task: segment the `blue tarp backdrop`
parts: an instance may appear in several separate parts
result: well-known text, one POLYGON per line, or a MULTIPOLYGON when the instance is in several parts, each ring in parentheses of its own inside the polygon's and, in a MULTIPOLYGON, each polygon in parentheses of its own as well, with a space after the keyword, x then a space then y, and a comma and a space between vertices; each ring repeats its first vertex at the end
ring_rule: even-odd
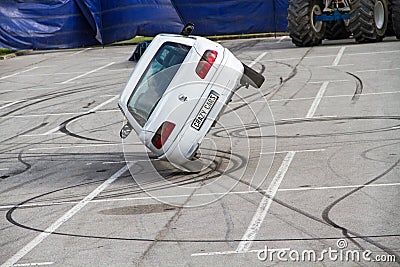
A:
POLYGON ((217 35, 285 31, 287 23, 286 19, 288 0, 200 0, 194 1, 182 0, 26 0, 0 0, 0 47, 15 49, 39 49, 68 48, 107 44, 132 38, 138 35, 147 36, 153 36, 159 33, 179 33, 186 23, 191 22, 195 23, 195 30, 193 34, 202 35, 217 35))

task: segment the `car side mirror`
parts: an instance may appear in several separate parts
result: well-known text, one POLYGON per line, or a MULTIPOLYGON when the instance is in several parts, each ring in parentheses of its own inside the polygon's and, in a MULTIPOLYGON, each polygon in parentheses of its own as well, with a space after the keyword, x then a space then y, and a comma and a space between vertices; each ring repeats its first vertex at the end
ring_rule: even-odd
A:
POLYGON ((129 61, 138 62, 141 57, 144 53, 148 47, 150 45, 151 41, 142 41, 144 42, 140 42, 137 46, 131 57, 130 56, 129 61))

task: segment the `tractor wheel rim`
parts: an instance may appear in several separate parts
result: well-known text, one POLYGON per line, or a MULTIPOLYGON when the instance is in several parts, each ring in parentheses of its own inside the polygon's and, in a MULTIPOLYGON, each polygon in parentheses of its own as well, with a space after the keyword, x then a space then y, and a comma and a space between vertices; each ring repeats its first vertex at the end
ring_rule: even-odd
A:
POLYGON ((385 22, 385 11, 383 3, 381 1, 377 1, 374 7, 374 16, 375 26, 379 29, 381 30, 384 26, 385 22))
POLYGON ((323 14, 322 13, 321 9, 318 5, 314 5, 311 12, 311 24, 314 31, 319 33, 322 29, 323 22, 321 21, 314 22, 314 16, 318 16, 323 14))

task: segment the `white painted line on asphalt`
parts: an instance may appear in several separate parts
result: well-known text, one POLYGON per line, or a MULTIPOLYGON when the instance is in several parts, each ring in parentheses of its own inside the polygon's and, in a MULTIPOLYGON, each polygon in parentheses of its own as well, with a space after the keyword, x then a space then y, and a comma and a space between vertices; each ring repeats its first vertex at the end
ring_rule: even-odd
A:
MULTIPOLYGON (((56 91, 57 89, 53 87, 42 87, 44 88, 40 87, 42 88, 27 88, 12 90, 12 91, 16 92, 33 91, 39 91, 50 90, 54 90, 56 91)), ((40 99, 34 98, 36 99, 27 99, 22 101, 26 101, 31 100, 33 101, 42 100, 44 99, 40 99)))
MULTIPOLYGON (((38 101, 45 100, 47 99, 38 98, 36 99, 21 99, 17 101, 21 102, 34 101, 38 101)), ((5 103, 14 102, 14 100, 9 100, 5 101, 0 101, 0 102, 5 103)), ((14 92, 19 91, 17 90, 10 90, 14 92)))
POLYGON ((320 68, 325 68, 340 67, 353 66, 356 64, 341 64, 339 65, 334 65, 336 66, 329 65, 321 66, 317 66, 320 68))
POLYGON ((384 183, 386 184, 381 184, 355 185, 332 186, 318 187, 309 187, 293 188, 281 189, 278 191, 283 192, 304 191, 323 190, 342 189, 348 189, 364 187, 367 188, 381 187, 400 186, 400 183, 384 183))
POLYGON ((387 68, 385 69, 378 69, 368 70, 364 70, 356 71, 356 73, 359 73, 372 72, 388 71, 400 70, 400 68, 387 68))
POLYGON ((118 161, 110 162, 112 161, 108 162, 102 162, 103 165, 112 164, 119 164, 127 162, 125 161, 118 161))
MULTIPOLYGON (((265 218, 282 181, 296 153, 295 151, 290 151, 284 159, 273 180, 266 191, 266 196, 263 197, 255 214, 247 230, 243 236, 236 250, 236 251, 241 252, 245 252, 249 250, 261 226, 261 225, 265 218)), ((306 118, 312 118, 315 114, 315 112, 330 82, 324 82, 321 87, 312 104, 308 112, 307 113, 306 118)), ((333 64, 338 64, 344 52, 344 47, 338 53, 333 64)))
MULTIPOLYGON (((310 97, 308 98, 301 98, 285 99, 281 99, 269 100, 269 102, 280 102, 295 101, 310 100, 314 99, 314 97, 310 97)), ((362 96, 376 96, 390 94, 399 94, 400 92, 400 91, 392 91, 390 92, 369 93, 363 93, 362 96)), ((355 95, 353 94, 351 95, 340 95, 324 96, 324 98, 337 98, 348 97, 352 97, 355 95)), ((257 102, 256 100, 255 102, 257 102)), ((252 103, 254 103, 253 101, 252 103)))
POLYGON ((53 262, 40 262, 38 263, 31 263, 15 264, 11 266, 16 267, 34 266, 43 266, 52 265, 55 263, 53 262))
POLYGON ((0 168, 0 171, 5 171, 9 170, 9 168, 0 168))
MULTIPOLYGON (((235 254, 254 253, 258 253, 266 250, 260 249, 262 250, 251 250, 243 252, 233 251, 212 252, 204 253, 195 253, 191 254, 192 257, 201 256, 209 256, 228 255, 235 254)), ((272 249, 268 248, 268 252, 273 253, 283 251, 289 251, 292 249, 288 248, 284 248, 272 249)))
POLYGON ((55 133, 60 130, 62 126, 60 125, 48 131, 41 135, 49 135, 55 133))
POLYGON ((283 36, 275 43, 280 43, 284 40, 288 38, 288 36, 283 36))
MULTIPOLYGON (((331 190, 342 189, 349 189, 362 187, 369 188, 389 187, 394 186, 400 186, 400 183, 389 183, 385 184, 380 184, 358 185, 331 186, 319 187, 308 187, 288 188, 278 189, 278 192, 292 192, 315 191, 331 190)), ((191 195, 188 194, 182 195, 157 196, 157 199, 167 199, 182 198, 186 198, 190 196, 195 197, 204 197, 224 195, 230 195, 228 196, 239 195, 252 194, 259 193, 259 191, 253 190, 249 190, 247 191, 240 191, 207 193, 203 193, 191 195)), ((124 202, 146 200, 154 200, 154 197, 148 196, 144 197, 136 197, 124 198, 106 199, 93 200, 89 203, 99 203, 120 202, 124 202)), ((27 208, 48 206, 63 205, 69 205, 79 203, 76 201, 67 201, 63 202, 49 202, 37 203, 25 204, 18 207, 22 208, 27 208)), ((6 210, 15 207, 15 205, 3 205, 5 206, 0 206, 0 210, 6 210)), ((260 191, 265 192, 265 189, 260 191)), ((93 163, 87 163, 91 165, 93 163)))
POLYGON ((263 197, 251 222, 247 230, 243 236, 236 250, 236 251, 241 252, 245 252, 249 250, 266 216, 275 196, 282 181, 296 153, 297 152, 292 151, 287 154, 273 179, 271 183, 265 192, 266 196, 263 197))
POLYGON ((87 113, 95 112, 96 111, 102 107, 117 99, 119 96, 120 95, 115 95, 115 96, 108 100, 89 110, 87 113))
POLYGON ((76 52, 70 55, 72 56, 73 55, 77 55, 81 53, 85 52, 92 49, 93 48, 88 48, 84 49, 80 51, 76 52))
POLYGON ((341 48, 338 53, 333 63, 332 62, 332 66, 337 66, 339 63, 343 55, 346 48, 345 46, 341 48))
POLYGON ((116 62, 113 62, 109 63, 103 66, 93 70, 87 72, 83 74, 77 76, 65 81, 60 83, 61 84, 65 84, 78 79, 93 73, 108 67, 114 64, 116 62))
POLYGON ((319 81, 307 82, 310 84, 319 84, 327 82, 331 83, 340 82, 350 82, 350 80, 331 80, 327 81, 319 81))
POLYGON ((262 60, 262 59, 267 53, 268 52, 264 52, 259 56, 247 66, 252 67, 261 60, 262 60))
POLYGON ((400 50, 389 50, 391 51, 386 51, 366 52, 349 53, 345 55, 351 56, 364 55, 381 54, 385 54, 400 53, 400 50))
MULTIPOLYGON (((311 118, 303 117, 300 117, 296 118, 289 118, 277 120, 274 122, 285 121, 295 121, 297 120, 302 121, 307 120, 311 120, 311 118)), ((327 118, 327 119, 331 118, 335 118, 339 117, 335 115, 333 116, 314 116, 313 119, 318 119, 318 118, 322 119, 327 118)))
POLYGON ((66 112, 62 113, 52 113, 34 114, 20 115, 6 116, 9 118, 24 118, 37 117, 41 117, 46 116, 44 117, 51 116, 61 116, 78 115, 84 114, 87 112, 66 112))
POLYGON ((13 77, 23 73, 25 73, 33 70, 38 68, 40 67, 32 67, 32 68, 22 71, 9 75, 1 77, 0 76, 0 80, 1 80, 13 77))
POLYGON ((11 106, 21 102, 22 101, 15 101, 13 102, 12 102, 0 107, 0 110, 11 106))
POLYGON ((324 149, 312 149, 308 150, 304 150, 288 151, 284 151, 268 152, 261 152, 260 155, 264 155, 279 154, 285 154, 291 152, 301 153, 308 152, 321 152, 326 150, 324 149))
POLYGON ((329 84, 329 82, 324 82, 321 87, 310 108, 307 113, 306 118, 311 118, 314 116, 319 104, 322 99, 325 92, 329 84))
MULTIPOLYGON (((380 51, 374 52, 356 53, 347 53, 346 56, 350 56, 367 55, 381 54, 394 53, 400 53, 400 50, 394 50, 390 51, 380 51)), ((291 58, 282 58, 274 59, 264 60, 264 62, 277 61, 294 60, 298 60, 303 58, 301 57, 295 57, 291 58)), ((333 55, 326 55, 314 56, 310 56, 304 57, 304 59, 308 59, 323 58, 337 57, 337 53, 336 55, 331 54, 333 55)))
POLYGON ((19 75, 22 77, 32 77, 47 76, 64 75, 78 74, 82 72, 56 72, 54 73, 47 73, 33 74, 29 74, 19 75))
POLYGON ((109 178, 103 183, 83 199, 76 205, 68 211, 50 226, 43 232, 37 236, 25 246, 21 249, 14 255, 1 265, 1 267, 9 267, 15 264, 26 255, 53 233, 61 226, 70 219, 89 203, 92 200, 108 187, 111 184, 121 176, 129 169, 130 165, 126 165, 109 178))
MULTIPOLYGON (((47 136, 44 134, 27 134, 23 135, 19 135, 22 137, 32 137, 47 136)), ((58 133, 52 133, 52 135, 64 135, 64 133, 60 133, 62 132, 58 133)))
MULTIPOLYGON (((9 118, 25 118, 38 117, 57 116, 61 116, 78 115, 82 115, 87 113, 89 112, 66 112, 64 113, 52 113, 36 114, 18 115, 11 115, 6 117, 9 118)), ((112 110, 108 110, 96 111, 99 113, 105 113, 118 112, 122 112, 118 109, 110 109, 112 110)))
POLYGON ((111 144, 96 144, 84 145, 66 146, 51 147, 33 148, 28 149, 28 151, 32 151, 49 150, 68 149, 81 148, 101 147, 114 146, 122 146, 120 145, 129 146, 138 145, 142 145, 142 143, 138 142, 137 143, 121 144, 123 143, 111 144))
POLYGON ((119 144, 100 144, 82 145, 68 146, 50 147, 45 147, 33 148, 27 149, 30 151, 48 150, 68 149, 77 148, 81 148, 98 147, 116 146, 119 146, 123 144, 121 143, 117 143, 119 144))
MULTIPOLYGON (((307 113, 306 118, 310 118, 314 117, 316 111, 321 101, 330 82, 328 80, 321 85, 320 89, 317 94, 310 108, 307 113)), ((338 65, 341 59, 342 58, 346 47, 344 45, 339 51, 333 63, 332 62, 332 66, 334 66, 338 65)))
MULTIPOLYGON (((294 57, 290 58, 280 58, 274 59, 264 60, 264 62, 270 62, 281 61, 298 60, 299 60, 303 58, 301 57, 294 57)), ((320 56, 312 56, 304 57, 303 59, 308 59, 321 58, 328 58, 337 56, 335 55, 322 55, 320 56)))

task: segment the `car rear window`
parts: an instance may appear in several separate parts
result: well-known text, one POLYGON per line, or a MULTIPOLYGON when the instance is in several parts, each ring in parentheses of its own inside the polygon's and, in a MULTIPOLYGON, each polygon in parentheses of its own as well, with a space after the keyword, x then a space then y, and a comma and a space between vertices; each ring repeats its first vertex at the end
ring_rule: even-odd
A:
POLYGON ((143 127, 146 123, 148 119, 165 92, 191 48, 192 47, 180 44, 171 42, 167 42, 162 45, 153 58, 137 84, 128 102, 128 109, 137 122, 143 127))

